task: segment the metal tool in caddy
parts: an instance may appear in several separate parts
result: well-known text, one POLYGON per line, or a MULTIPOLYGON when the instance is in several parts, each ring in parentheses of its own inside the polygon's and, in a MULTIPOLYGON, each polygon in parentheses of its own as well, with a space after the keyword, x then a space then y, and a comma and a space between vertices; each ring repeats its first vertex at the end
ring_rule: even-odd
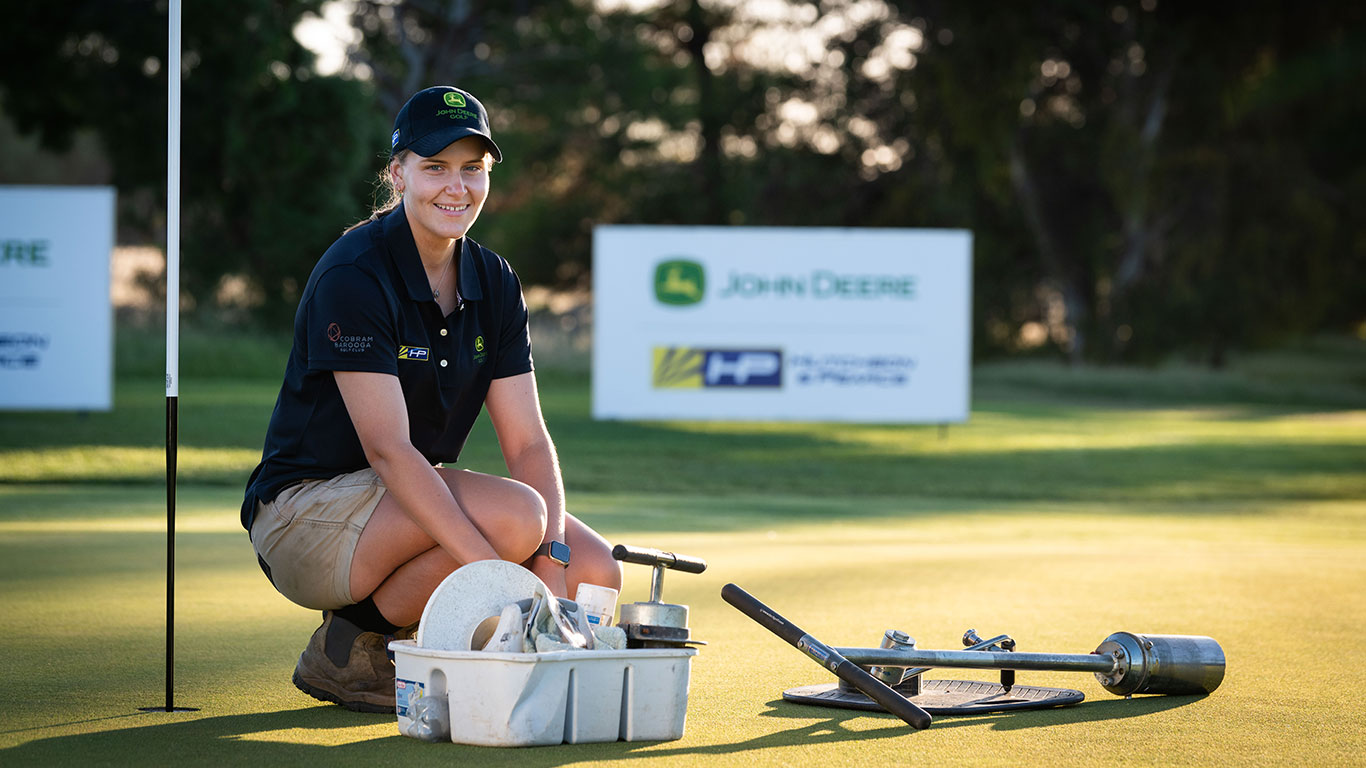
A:
POLYGON ((619 561, 653 567, 649 601, 620 605, 618 625, 627 633, 627 648, 676 648, 707 644, 702 641, 692 639, 688 624, 689 606, 662 602, 664 571, 671 570, 700 574, 707 568, 706 562, 698 558, 654 549, 617 545, 612 550, 613 557, 619 561))

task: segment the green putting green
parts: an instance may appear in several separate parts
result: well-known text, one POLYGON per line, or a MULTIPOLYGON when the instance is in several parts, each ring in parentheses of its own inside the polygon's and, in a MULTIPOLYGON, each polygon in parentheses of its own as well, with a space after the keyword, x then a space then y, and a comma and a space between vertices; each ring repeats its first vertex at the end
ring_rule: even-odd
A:
MULTIPOLYGON (((392 717, 354 714, 299 694, 288 681, 294 658, 315 625, 315 617, 275 594, 254 566, 245 537, 235 528, 233 490, 192 488, 181 493, 178 545, 175 703, 198 712, 140 714, 136 708, 164 704, 161 496, 150 488, 6 486, 0 498, 5 509, 51 510, 47 514, 7 515, 0 525, 0 573, 11 630, 4 642, 0 762, 12 765, 89 764, 419 764, 554 765, 627 759, 699 765, 947 764, 1347 764, 1360 758, 1365 707, 1354 694, 1364 675, 1349 661, 1366 604, 1366 519, 1360 502, 1021 503, 906 500, 576 494, 580 511, 617 541, 681 551, 708 559, 707 573, 667 575, 665 599, 691 605, 694 636, 710 642, 694 660, 686 734, 679 742, 599 744, 504 750, 420 743, 398 735, 392 717), (904 628, 928 648, 955 648, 964 629, 1010 633, 1024 650, 1087 653, 1112 631, 1213 635, 1229 659, 1224 685, 1209 697, 1112 697, 1088 674, 1020 672, 1020 683, 1079 688, 1088 700, 1066 709, 939 719, 929 730, 915 733, 890 716, 795 705, 780 701, 784 689, 834 678, 718 598, 725 582, 736 582, 828 644, 874 646, 884 628, 904 628), (688 532, 689 516, 736 523, 688 532)), ((623 600, 646 599, 648 569, 629 565, 623 600)), ((939 670, 931 678, 993 679, 990 672, 939 670)))
MULTIPOLYGON (((290 671, 319 618, 278 596, 259 571, 237 517, 242 482, 255 460, 277 382, 189 379, 182 387, 174 703, 198 711, 140 713, 165 703, 165 545, 159 380, 121 379, 110 414, 0 414, 0 593, 8 630, 0 642, 0 765, 554 765, 628 762, 644 765, 1179 765, 1358 764, 1366 750, 1362 668, 1354 662, 1366 599, 1366 421, 1358 362, 1317 389, 1287 389, 1215 375, 1001 368, 978 376, 972 421, 953 427, 785 424, 599 423, 589 418, 587 377, 549 372, 543 376, 544 407, 565 466, 571 509, 616 542, 683 552, 709 561, 705 574, 668 574, 664 599, 690 605, 693 634, 708 643, 694 659, 685 736, 676 742, 595 744, 504 750, 423 743, 398 735, 394 717, 357 714, 307 698, 290 684, 290 671), (726 582, 734 582, 831 646, 873 646, 888 628, 905 629, 925 648, 956 648, 965 629, 1013 635, 1021 651, 1088 653, 1113 631, 1212 635, 1228 655, 1224 685, 1208 696, 1114 698, 1089 674, 1020 672, 1019 683, 1081 689, 1087 701, 1066 709, 942 718, 920 733, 889 716, 782 702, 783 690, 834 678, 719 598, 726 582)), ((501 472, 501 461, 486 424, 471 438, 467 467, 501 472)), ((628 565, 623 602, 647 599, 649 569, 628 565)), ((994 680, 991 671, 937 670, 927 677, 994 680)))

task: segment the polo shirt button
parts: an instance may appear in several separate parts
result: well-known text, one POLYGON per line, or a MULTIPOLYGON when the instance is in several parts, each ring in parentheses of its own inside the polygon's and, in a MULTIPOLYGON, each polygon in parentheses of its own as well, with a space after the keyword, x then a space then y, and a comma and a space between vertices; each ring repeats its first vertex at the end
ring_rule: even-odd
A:
POLYGON ((443 359, 439 363, 442 368, 447 367, 448 363, 447 360, 443 359))
POLYGON ((440 330, 440 335, 444 337, 448 335, 448 330, 444 328, 440 330))

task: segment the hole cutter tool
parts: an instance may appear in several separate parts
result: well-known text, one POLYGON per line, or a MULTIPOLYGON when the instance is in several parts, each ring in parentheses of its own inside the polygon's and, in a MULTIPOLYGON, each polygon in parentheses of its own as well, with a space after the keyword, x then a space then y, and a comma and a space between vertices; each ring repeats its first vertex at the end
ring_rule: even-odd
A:
POLYGON ((723 599, 836 674, 841 682, 788 689, 782 696, 789 701, 833 707, 890 711, 918 730, 929 726, 933 714, 960 714, 1062 706, 1080 702, 1085 697, 1080 691, 1016 685, 1015 670, 1091 672, 1108 692, 1127 697, 1137 694, 1206 695, 1216 690, 1224 678, 1226 661, 1219 643, 1207 636, 1112 633, 1090 654, 1030 653, 1015 651, 1015 641, 1005 634, 982 640, 973 629, 963 635, 964 650, 917 649, 914 639, 899 630, 887 630, 879 648, 827 647, 732 583, 722 588, 723 599), (923 673, 937 667, 1001 670, 1001 683, 921 680, 923 673))
POLYGON ((692 645, 706 645, 703 641, 692 639, 688 624, 689 606, 662 602, 664 570, 673 570, 697 574, 702 573, 708 565, 702 559, 654 549, 617 545, 612 549, 612 557, 621 562, 653 566, 649 601, 624 604, 620 607, 618 625, 627 633, 627 648, 680 648, 692 645))

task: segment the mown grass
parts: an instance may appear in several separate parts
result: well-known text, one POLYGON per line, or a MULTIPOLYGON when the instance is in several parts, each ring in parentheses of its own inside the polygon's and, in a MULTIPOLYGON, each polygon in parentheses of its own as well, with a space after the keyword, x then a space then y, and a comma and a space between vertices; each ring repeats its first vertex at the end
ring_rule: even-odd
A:
MULTIPOLYGON (((1366 343, 1328 340, 1295 351, 1244 360, 1241 367, 1219 372, 1182 366, 1151 370, 1076 370, 1036 363, 989 364, 977 367, 972 418, 964 425, 835 425, 799 423, 597 422, 590 417, 588 373, 550 370, 539 372, 544 407, 572 491, 715 494, 779 492, 837 499, 871 495, 1031 499, 1091 499, 1334 498, 1366 495, 1362 438, 1366 425, 1366 343)), ((0 413, 0 482, 165 482, 165 394, 161 378, 125 373, 116 380, 114 409, 107 413, 0 413)), ((240 485, 257 461, 286 349, 283 338, 265 339, 257 348, 242 338, 187 335, 179 402, 178 474, 182 482, 240 485)), ((485 418, 472 438, 461 466, 501 472, 502 460, 485 418)), ((145 374, 158 341, 145 332, 120 347, 120 370, 145 374)))
MULTIPOLYGON (((1332 498, 1366 494, 1363 455, 1366 413, 1240 404, 1186 406, 1133 404, 1073 405, 1059 399, 978 400, 969 423, 952 427, 688 422, 616 423, 592 421, 588 409, 589 380, 583 375, 542 374, 545 407, 570 489, 603 492, 674 492, 725 495, 750 492, 781 492, 835 498, 863 495, 903 495, 1016 499, 1049 498, 1085 499, 1332 498)), ((115 392, 116 408, 108 414, 8 414, 0 418, 0 482, 163 482, 165 394, 156 380, 121 380, 115 392)), ((267 380, 185 379, 179 396, 179 477, 186 483, 239 485, 256 463, 278 385, 267 380)), ((459 464, 486 471, 502 471, 501 457, 485 419, 459 464)))
MULTIPOLYGON (((0 642, 0 764, 475 764, 526 766, 631 762, 653 765, 1341 764, 1360 761, 1366 706, 1343 694, 1366 680, 1334 650, 1351 647, 1366 598, 1366 344, 1326 339, 1213 371, 1176 364, 1153 370, 1073 370, 1037 362, 978 365, 970 422, 951 426, 592 421, 588 375, 574 370, 541 370, 544 406, 564 464, 571 509, 613 540, 697 554, 711 564, 703 575, 670 575, 665 598, 690 605, 695 634, 710 642, 694 662, 687 731, 682 741, 499 751, 422 744, 396 735, 392 718, 358 715, 313 702, 289 685, 290 668, 317 619, 278 596, 261 575, 236 517, 242 486, 258 458, 287 344, 192 330, 182 360, 177 545, 177 702, 200 712, 139 716, 134 708, 162 703, 164 636, 164 354, 154 334, 122 332, 114 411, 88 414, 0 413, 0 590, 13 631, 0 642), (829 643, 871 645, 888 626, 907 629, 926 647, 951 648, 966 627, 1013 634, 1025 650, 1087 652, 1113 630, 1207 634, 1221 641, 1230 662, 1226 682, 1213 696, 1113 699, 1088 676, 1021 672, 1022 683, 1079 688, 1088 702, 1066 710, 939 720, 929 731, 913 734, 889 717, 785 704, 782 690, 823 680, 821 670, 718 599, 723 583, 739 583, 829 643)), ((502 459, 486 422, 472 438, 462 465, 500 472, 502 459)), ((646 599, 648 571, 630 567, 623 601, 646 599)), ((989 672, 939 675, 990 679, 989 672)))
MULTIPOLYGON (((311 701, 289 685, 290 668, 317 619, 274 593, 254 565, 247 540, 235 523, 235 489, 195 484, 181 491, 178 529, 176 703, 199 712, 138 715, 136 708, 164 703, 164 540, 158 487, 85 484, 0 486, 0 577, 9 621, 31 629, 6 635, 0 669, 0 763, 18 765, 271 765, 478 764, 488 766, 608 765, 624 760, 648 766, 888 765, 1351 764, 1366 744, 1359 726, 1366 706, 1339 692, 1362 681, 1359 671, 1324 649, 1349 648, 1357 633, 1350 618, 1366 612, 1366 527, 1362 500, 1158 503, 1049 501, 1017 502, 868 497, 834 520, 820 500, 788 495, 575 494, 581 515, 613 540, 696 554, 710 563, 702 575, 673 574, 666 581, 666 599, 689 605, 695 635, 709 642, 693 664, 687 731, 678 742, 595 744, 524 750, 496 750, 425 744, 396 735, 392 717, 359 715, 311 701), (721 602, 716 593, 725 582, 738 583, 828 643, 870 646, 888 626, 909 630, 925 647, 952 648, 965 628, 1011 633, 1025 650, 1086 653, 1112 631, 1207 634, 1219 640, 1230 662, 1224 685, 1210 697, 1140 697, 1128 702, 1105 694, 1089 675, 1020 673, 1021 684, 1074 687, 1088 696, 1084 705, 1062 710, 941 719, 919 734, 888 717, 782 703, 782 690, 831 679, 807 659, 721 602)), ((646 598, 646 568, 628 569, 623 601, 646 598)), ((991 679, 991 673, 941 670, 932 677, 991 679)))

